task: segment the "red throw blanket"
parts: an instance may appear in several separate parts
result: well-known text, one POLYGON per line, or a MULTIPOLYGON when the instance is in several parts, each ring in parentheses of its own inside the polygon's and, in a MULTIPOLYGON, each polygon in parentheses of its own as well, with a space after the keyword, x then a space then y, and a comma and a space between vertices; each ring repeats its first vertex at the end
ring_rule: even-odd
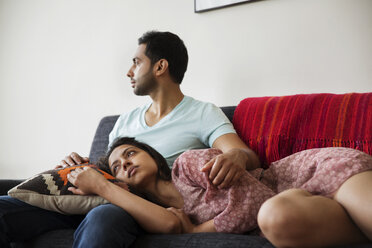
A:
POLYGON ((270 163, 302 150, 313 148, 326 147, 348 147, 357 149, 372 155, 372 93, 351 93, 349 94, 307 94, 277 97, 267 97, 247 98, 241 101, 237 107, 234 114, 233 121, 234 126, 238 134, 246 144, 258 154, 264 167, 267 167, 270 163))

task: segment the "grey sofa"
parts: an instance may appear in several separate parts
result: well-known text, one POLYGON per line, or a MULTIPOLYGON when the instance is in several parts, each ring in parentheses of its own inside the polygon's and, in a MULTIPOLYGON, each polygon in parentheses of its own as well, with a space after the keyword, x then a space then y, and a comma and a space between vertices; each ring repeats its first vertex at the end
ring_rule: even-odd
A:
MULTIPOLYGON (((178 247, 201 248, 243 247, 248 248, 269 248, 274 246, 269 241, 262 237, 250 235, 239 235, 219 233, 200 233, 196 234, 164 235, 141 235, 131 247, 151 248, 178 247)), ((64 229, 62 230, 54 230, 24 242, 13 243, 12 246, 17 248, 26 247, 44 248, 49 247, 67 248, 72 246, 74 229, 64 229)), ((97 161, 99 157, 105 153, 108 143, 108 135, 112 129, 118 117, 117 115, 104 117, 100 122, 96 131, 89 156, 91 161, 97 161)), ((0 180, 0 195, 5 195, 9 189, 21 182, 21 180, 0 180)), ((234 113, 235 106, 221 108, 231 121, 234 113)), ((341 246, 344 247, 352 247, 357 248, 372 247, 371 243, 352 246, 341 246)))

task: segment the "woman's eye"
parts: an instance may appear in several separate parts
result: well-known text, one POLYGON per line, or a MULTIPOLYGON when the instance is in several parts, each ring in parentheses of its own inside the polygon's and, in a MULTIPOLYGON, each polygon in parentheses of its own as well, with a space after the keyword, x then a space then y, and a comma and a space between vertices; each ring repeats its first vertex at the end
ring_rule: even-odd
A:
POLYGON ((115 175, 117 170, 118 166, 113 166, 112 169, 113 174, 115 175))
POLYGON ((128 157, 132 156, 135 152, 133 151, 129 151, 127 155, 128 157))

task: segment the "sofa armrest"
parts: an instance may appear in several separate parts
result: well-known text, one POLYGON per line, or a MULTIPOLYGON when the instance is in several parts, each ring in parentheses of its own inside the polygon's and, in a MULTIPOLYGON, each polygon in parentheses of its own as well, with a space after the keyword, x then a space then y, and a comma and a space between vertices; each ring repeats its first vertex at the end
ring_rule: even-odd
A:
POLYGON ((15 186, 21 183, 24 180, 20 180, 4 179, 0 179, 0 195, 7 195, 8 190, 9 190, 15 186))

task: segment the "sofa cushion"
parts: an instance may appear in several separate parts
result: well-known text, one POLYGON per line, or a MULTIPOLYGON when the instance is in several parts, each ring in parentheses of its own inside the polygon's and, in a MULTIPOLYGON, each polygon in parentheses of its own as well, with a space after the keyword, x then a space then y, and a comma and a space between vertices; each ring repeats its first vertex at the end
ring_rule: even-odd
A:
POLYGON ((250 235, 233 234, 221 233, 191 233, 189 234, 182 234, 154 235, 148 234, 140 236, 131 247, 134 248, 153 248, 172 247, 176 247, 183 248, 181 247, 196 248, 242 248, 274 248, 274 246, 266 239, 260 236, 250 235))
POLYGON ((45 209, 65 214, 84 214, 98 205, 108 203, 106 200, 101 197, 94 195, 85 196, 79 195, 75 195, 70 191, 68 191, 68 187, 74 186, 67 180, 67 174, 77 168, 80 168, 88 166, 95 169, 105 176, 105 178, 113 182, 118 182, 113 176, 97 168, 93 165, 79 165, 77 166, 73 166, 60 169, 50 170, 36 175, 14 187, 8 191, 8 195, 35 206, 45 209))
POLYGON ((306 94, 276 97, 269 97, 247 98, 240 102, 235 111, 233 121, 234 126, 242 140, 259 155, 264 167, 268 167, 273 162, 299 151, 312 148, 327 147, 347 147, 361 150, 372 155, 372 93, 351 93, 349 94, 306 94))

